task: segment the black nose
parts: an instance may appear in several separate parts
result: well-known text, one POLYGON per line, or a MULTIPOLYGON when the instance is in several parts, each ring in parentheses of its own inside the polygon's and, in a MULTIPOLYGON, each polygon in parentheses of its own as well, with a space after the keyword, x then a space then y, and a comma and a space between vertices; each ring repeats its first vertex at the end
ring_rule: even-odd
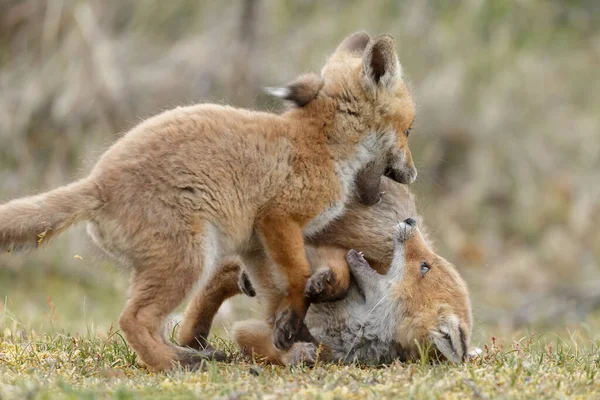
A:
POLYGON ((416 220, 412 218, 406 218, 408 219, 404 220, 405 223, 413 227, 416 225, 416 220))

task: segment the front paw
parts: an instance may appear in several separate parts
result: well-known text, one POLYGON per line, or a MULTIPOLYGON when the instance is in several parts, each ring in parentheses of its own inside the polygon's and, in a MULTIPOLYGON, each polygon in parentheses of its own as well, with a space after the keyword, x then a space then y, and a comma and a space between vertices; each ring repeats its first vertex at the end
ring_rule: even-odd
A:
POLYGON ((254 297, 256 296, 256 292, 252 285, 252 284, 246 272, 242 270, 239 275, 238 278, 238 285, 241 291, 245 294, 250 297, 254 297))
POLYGON ((307 282, 304 292, 305 298, 311 303, 319 303, 337 301, 344 297, 346 293, 339 283, 336 274, 330 269, 326 269, 311 276, 307 282))
POLYGON ((209 346, 208 348, 198 351, 185 348, 178 348, 176 351, 176 358, 180 365, 185 368, 188 368, 193 371, 197 370, 201 370, 206 367, 206 361, 212 361, 225 362, 229 359, 226 353, 209 346))
POLYGON ((317 346, 313 343, 302 342, 298 342, 293 345, 282 361, 285 365, 289 365, 293 366, 303 363, 310 366, 314 365, 316 361, 317 346))
POLYGON ((347 253, 346 258, 346 260, 348 264, 351 268, 356 268, 363 267, 371 269, 370 265, 369 264, 364 257, 364 254, 353 249, 352 249, 347 253))
POLYGON ((278 314, 275 318, 273 337, 273 341, 276 347, 282 350, 288 350, 294 343, 298 341, 299 336, 303 333, 304 322, 292 309, 286 309, 278 314))
POLYGON ((379 191, 377 188, 376 190, 366 191, 361 193, 360 190, 357 194, 358 199, 361 204, 367 206, 373 206, 379 204, 382 200, 385 193, 384 191, 379 191))

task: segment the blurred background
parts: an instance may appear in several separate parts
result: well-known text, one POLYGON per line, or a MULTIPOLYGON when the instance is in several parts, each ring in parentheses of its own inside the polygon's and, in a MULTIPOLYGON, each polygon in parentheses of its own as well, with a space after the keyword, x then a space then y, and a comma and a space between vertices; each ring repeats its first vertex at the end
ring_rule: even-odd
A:
MULTIPOLYGON (((261 87, 286 83, 302 72, 319 71, 329 54, 346 35, 360 29, 393 35, 417 104, 417 121, 409 142, 420 173, 413 187, 439 253, 456 264, 471 288, 477 330, 485 333, 519 329, 565 329, 571 326, 589 328, 600 321, 600 129, 600 2, 592 0, 442 1, 242 0, 199 1, 119 0, 0 0, 0 202, 50 189, 85 175, 99 156, 117 138, 145 118, 171 107, 199 102, 214 102, 277 111, 281 105, 261 92, 261 87)), ((0 255, 0 327, 6 331, 19 329, 105 332, 117 319, 125 300, 128 275, 95 249, 80 226, 36 253, 0 255)), ((218 327, 226 330, 232 320, 253 313, 239 298, 224 308, 218 327)))

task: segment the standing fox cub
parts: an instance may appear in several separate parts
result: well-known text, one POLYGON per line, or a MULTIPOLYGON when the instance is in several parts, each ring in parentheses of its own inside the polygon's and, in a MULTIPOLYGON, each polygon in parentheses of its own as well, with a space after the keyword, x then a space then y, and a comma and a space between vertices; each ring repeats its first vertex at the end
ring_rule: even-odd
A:
MULTIPOLYGON (((311 270, 304 246, 305 238, 317 233, 343 213, 345 205, 355 192, 366 193, 363 202, 370 203, 378 201, 378 190, 369 179, 357 176, 362 169, 368 177, 384 174, 399 182, 411 183, 417 175, 406 140, 416 111, 404 82, 393 39, 387 35, 371 38, 363 31, 347 37, 328 60, 320 74, 304 75, 286 87, 272 90, 274 94, 292 102, 296 106, 279 115, 208 104, 177 108, 146 120, 130 131, 104 154, 87 178, 47 193, 13 201, 0 206, 0 252, 36 246, 77 222, 88 221, 88 231, 99 248, 132 268, 130 296, 119 322, 127 340, 144 363, 158 370, 170 369, 175 362, 188 366, 198 366, 203 357, 215 357, 219 354, 209 349, 201 351, 171 345, 161 338, 161 327, 166 316, 179 305, 203 274, 209 274, 224 257, 231 255, 245 256, 249 249, 261 248, 273 262, 266 264, 282 272, 289 284, 287 290, 267 304, 267 311, 275 320, 273 338, 278 348, 287 349, 306 332, 303 322, 308 306, 303 291, 311 270)), ((193 337, 194 323, 182 326, 193 337)), ((267 276, 264 271, 253 271, 253 277, 267 276)))
MULTIPOLYGON (((349 204, 343 217, 330 224, 325 230, 308 241, 307 252, 314 271, 305 288, 305 295, 312 304, 304 321, 316 342, 297 342, 288 350, 280 350, 273 345, 270 323, 262 321, 244 321, 234 325, 234 339, 242 350, 284 364, 315 360, 316 344, 323 344, 320 360, 351 362, 355 360, 371 363, 388 362, 396 358, 411 358, 419 355, 418 343, 424 349, 430 346, 449 360, 459 362, 465 359, 472 328, 471 306, 466 284, 451 264, 436 254, 416 226, 416 221, 408 216, 417 214, 414 200, 406 186, 382 178, 382 188, 386 193, 379 204, 367 208, 356 201, 349 204), (366 259, 359 253, 349 248, 361 249, 366 259)), ((272 286, 263 288, 244 272, 240 275, 238 266, 234 261, 223 264, 220 270, 207 281, 196 297, 196 315, 203 316, 198 322, 199 346, 206 346, 205 338, 208 334, 213 316, 225 299, 242 291, 261 300, 274 296, 272 286)))

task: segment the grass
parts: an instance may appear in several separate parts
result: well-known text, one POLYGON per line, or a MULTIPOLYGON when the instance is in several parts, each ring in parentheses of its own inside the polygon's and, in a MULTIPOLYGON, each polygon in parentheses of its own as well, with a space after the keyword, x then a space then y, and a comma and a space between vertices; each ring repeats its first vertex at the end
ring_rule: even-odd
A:
MULTIPOLYGON (((81 293, 88 286, 79 289, 76 281, 53 281, 51 274, 41 279, 47 286, 32 279, 20 286, 6 271, 0 280, 8 296, 0 301, 0 399, 159 398, 212 398, 235 399, 270 398, 456 398, 591 398, 600 396, 600 314, 592 314, 583 322, 555 321, 555 325, 543 327, 553 333, 511 332, 498 326, 479 324, 475 326, 473 344, 484 350, 480 356, 463 365, 441 364, 434 365, 428 362, 398 363, 377 368, 358 365, 344 366, 319 363, 313 368, 287 368, 269 365, 242 357, 226 338, 230 321, 222 316, 215 325, 213 344, 231 354, 231 363, 208 362, 204 371, 194 372, 178 370, 167 373, 155 373, 138 364, 134 353, 126 344, 116 325, 112 325, 122 305, 124 294, 110 287, 81 293), (35 298, 39 291, 53 298, 35 298)), ((232 319, 246 318, 254 312, 246 299, 239 299, 243 304, 235 304, 232 319)))
POLYGON ((5 327, 0 334, 0 399, 9 399, 144 398, 223 398, 227 399, 278 398, 450 398, 588 398, 600 395, 600 354, 598 350, 600 337, 589 334, 594 330, 581 328, 566 336, 529 334, 505 344, 492 336, 482 347, 482 354, 463 365, 441 364, 434 365, 426 361, 394 364, 377 368, 358 365, 344 366, 319 363, 313 368, 302 367, 288 368, 267 365, 242 357, 230 342, 214 337, 212 342, 232 356, 232 363, 207 362, 205 370, 198 372, 178 370, 167 373, 155 373, 138 364, 135 355, 117 330, 111 329, 103 333, 91 329, 84 335, 71 335, 57 332, 40 334, 5 327))

